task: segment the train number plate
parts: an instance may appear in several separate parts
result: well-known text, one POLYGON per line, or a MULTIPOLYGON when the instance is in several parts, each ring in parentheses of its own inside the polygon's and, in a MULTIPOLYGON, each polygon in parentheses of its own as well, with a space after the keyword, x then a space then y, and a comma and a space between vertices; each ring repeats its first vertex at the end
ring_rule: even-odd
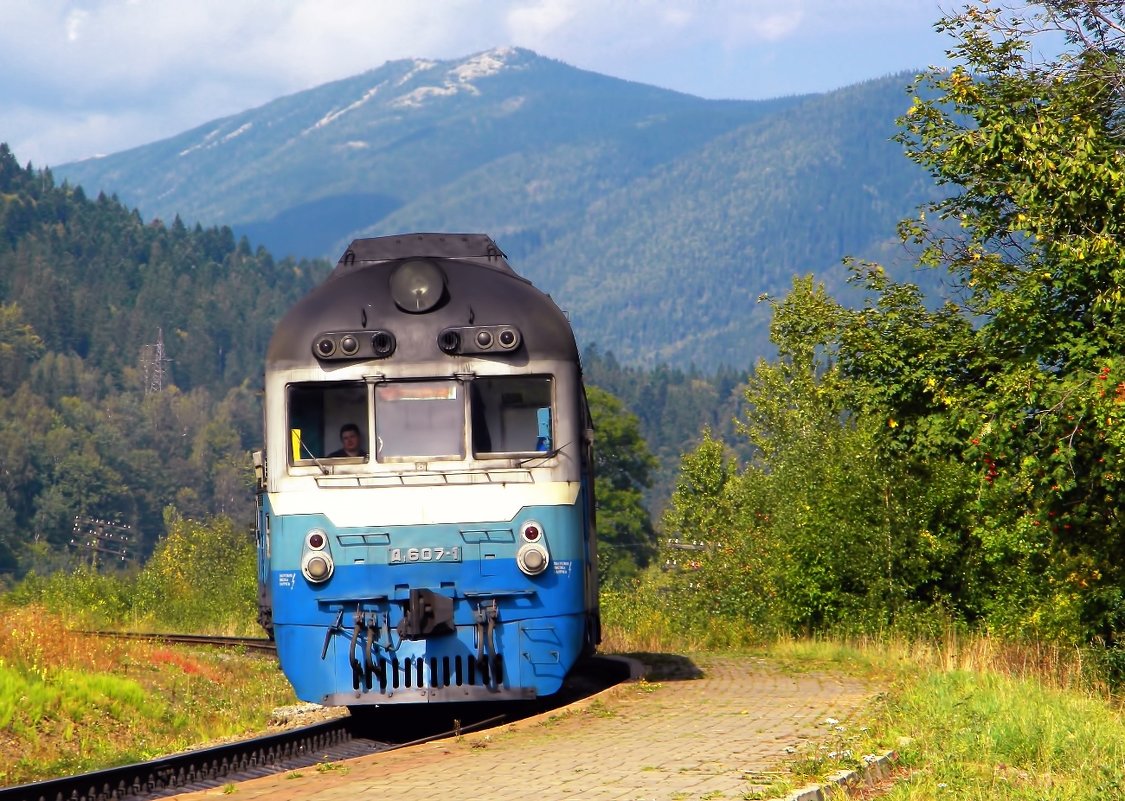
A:
POLYGON ((388 564, 409 564, 439 562, 461 562, 461 546, 451 547, 430 547, 402 548, 396 547, 388 549, 388 564))

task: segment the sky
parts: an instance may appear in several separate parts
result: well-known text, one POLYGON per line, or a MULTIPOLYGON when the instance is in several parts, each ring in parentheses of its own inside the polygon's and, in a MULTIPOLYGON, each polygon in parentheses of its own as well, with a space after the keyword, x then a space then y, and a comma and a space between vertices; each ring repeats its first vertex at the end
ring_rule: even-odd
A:
POLYGON ((289 94, 361 73, 398 58, 456 59, 501 46, 521 46, 580 68, 709 98, 759 99, 830 90, 868 79, 944 63, 948 38, 932 30, 943 9, 957 6, 952 0, 643 0, 0 0, 0 142, 7 142, 21 164, 45 167, 146 144, 289 94))

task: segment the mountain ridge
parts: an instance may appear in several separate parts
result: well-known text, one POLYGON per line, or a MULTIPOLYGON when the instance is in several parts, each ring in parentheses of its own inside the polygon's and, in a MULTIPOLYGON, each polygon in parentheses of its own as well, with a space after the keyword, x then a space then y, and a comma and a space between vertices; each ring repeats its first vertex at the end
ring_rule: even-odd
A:
POLYGON ((832 92, 756 101, 710 100, 584 71, 520 48, 496 48, 459 60, 402 59, 208 123, 167 139, 107 157, 59 166, 54 173, 89 189, 110 191, 148 216, 228 226, 278 255, 335 259, 351 238, 416 230, 475 230, 490 233, 527 276, 572 310, 581 342, 599 344, 630 363, 739 364, 768 352, 768 311, 753 302, 762 292, 783 293, 794 273, 815 272, 841 288, 840 258, 885 254, 895 224, 933 191, 931 182, 890 143, 895 118, 908 108, 904 74, 864 82, 832 92))

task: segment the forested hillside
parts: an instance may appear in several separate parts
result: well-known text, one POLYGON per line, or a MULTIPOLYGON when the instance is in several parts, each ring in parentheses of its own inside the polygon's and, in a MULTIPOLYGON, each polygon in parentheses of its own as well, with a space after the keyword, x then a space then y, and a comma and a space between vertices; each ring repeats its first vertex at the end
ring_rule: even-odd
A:
MULTIPOLYGON (((88 199, 80 188, 56 184, 50 172, 21 168, 5 145, 0 145, 0 571, 48 570, 76 561, 114 562, 116 555, 89 549, 88 520, 129 525, 131 533, 124 565, 145 558, 166 529, 166 509, 195 519, 223 513, 248 528, 254 512, 249 452, 260 444, 262 363, 268 341, 280 314, 329 272, 325 261, 276 261, 263 249, 253 250, 227 228, 185 227, 179 220, 147 222, 113 198, 88 199)), ((599 457, 604 465, 602 499, 603 541, 621 554, 614 569, 627 573, 654 553, 653 528, 641 496, 654 480, 647 504, 660 507, 681 453, 696 442, 704 423, 729 431, 734 373, 712 378, 667 367, 652 371, 623 366, 593 348, 585 359, 588 379, 625 399, 599 395, 599 457), (652 442, 661 463, 650 465, 641 433, 652 442)))
POLYGON ((253 519, 247 453, 259 439, 261 358, 278 315, 327 271, 327 264, 275 260, 236 241, 230 229, 146 222, 112 198, 87 199, 80 188, 56 186, 50 173, 21 168, 6 146, 0 144, 0 568, 50 566, 66 551, 78 516, 132 525, 136 534, 128 549, 131 558, 146 555, 163 529, 163 509, 170 504, 189 516, 223 511, 241 520, 253 519), (163 339, 163 361, 155 346, 163 339))

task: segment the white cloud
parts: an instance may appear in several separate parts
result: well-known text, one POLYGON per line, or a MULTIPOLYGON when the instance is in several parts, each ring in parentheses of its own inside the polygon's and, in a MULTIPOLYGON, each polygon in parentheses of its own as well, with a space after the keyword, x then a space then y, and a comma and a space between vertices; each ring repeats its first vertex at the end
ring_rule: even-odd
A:
POLYGON ((72 42, 77 41, 81 33, 82 27, 88 16, 86 12, 79 10, 75 10, 68 15, 65 22, 66 32, 66 38, 68 42, 72 42))
POLYGON ((804 18, 803 12, 796 10, 785 12, 768 14, 755 18, 750 26, 756 37, 769 41, 776 41, 786 38, 797 30, 804 18))
POLYGON ((539 2, 518 4, 507 13, 507 29, 518 41, 543 41, 560 33, 576 16, 576 3, 565 0, 539 0, 539 2))

